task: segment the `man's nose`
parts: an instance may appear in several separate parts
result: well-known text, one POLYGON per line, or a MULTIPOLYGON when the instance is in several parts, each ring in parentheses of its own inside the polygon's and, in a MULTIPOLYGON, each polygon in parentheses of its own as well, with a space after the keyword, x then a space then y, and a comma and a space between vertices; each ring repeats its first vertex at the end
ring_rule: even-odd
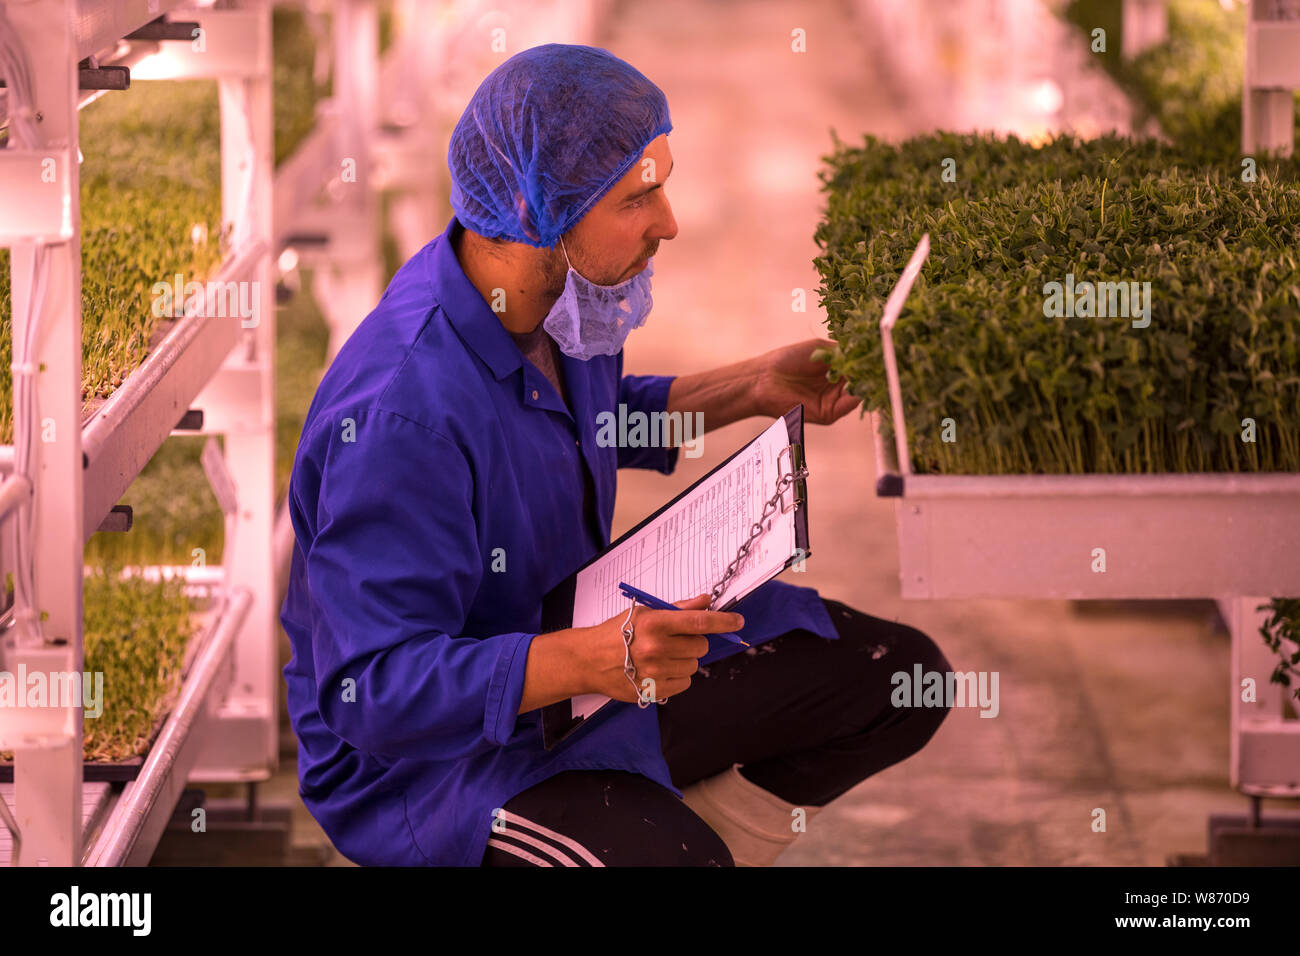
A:
POLYGON ((665 195, 662 205, 662 215, 657 220, 649 238, 656 240, 671 240, 678 234, 678 227, 669 202, 665 195))

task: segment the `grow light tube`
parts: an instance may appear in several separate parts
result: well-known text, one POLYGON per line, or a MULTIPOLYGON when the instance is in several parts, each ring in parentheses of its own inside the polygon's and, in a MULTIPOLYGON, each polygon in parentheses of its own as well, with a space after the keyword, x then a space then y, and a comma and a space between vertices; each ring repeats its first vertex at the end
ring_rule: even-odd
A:
POLYGON ((928 233, 924 233, 886 302, 880 325, 882 334, 883 355, 892 411, 899 471, 903 476, 912 475, 905 427, 896 358, 892 340, 892 329, 898 318, 912 286, 928 256, 930 246, 928 233))

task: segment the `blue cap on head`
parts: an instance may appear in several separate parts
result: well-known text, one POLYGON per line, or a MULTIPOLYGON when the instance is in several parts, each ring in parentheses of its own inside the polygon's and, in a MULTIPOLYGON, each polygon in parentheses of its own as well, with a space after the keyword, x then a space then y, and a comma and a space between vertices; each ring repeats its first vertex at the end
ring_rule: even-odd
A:
POLYGON ((451 181, 450 202, 458 220, 467 228, 488 238, 502 238, 538 247, 551 247, 633 166, 653 139, 672 130, 666 98, 660 89, 632 66, 605 50, 581 45, 547 44, 519 52, 497 67, 478 87, 452 133, 448 154, 451 181))

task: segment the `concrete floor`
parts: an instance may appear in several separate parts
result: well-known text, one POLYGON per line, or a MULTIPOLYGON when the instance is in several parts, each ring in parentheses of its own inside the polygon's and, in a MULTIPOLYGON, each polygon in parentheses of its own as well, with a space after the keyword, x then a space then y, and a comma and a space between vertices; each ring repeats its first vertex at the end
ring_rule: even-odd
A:
MULTIPOLYGON (((874 496, 875 469, 869 425, 855 413, 833 426, 809 428, 812 557, 806 575, 789 577, 878 617, 902 620, 932 635, 956 669, 999 671, 1002 710, 996 719, 981 719, 975 709, 956 709, 922 753, 872 778, 830 806, 781 860, 790 865, 1163 865, 1170 853, 1203 852, 1208 813, 1244 810, 1245 800, 1228 787, 1228 638, 1215 626, 1211 604, 1139 609, 1040 601, 901 601, 892 503, 874 496), (1091 828, 1097 807, 1107 812, 1104 834, 1091 828)), ((1083 70, 1085 54, 1067 45, 1072 37, 1034 1, 1008 0, 987 29, 1004 31, 1003 44, 964 44, 964 22, 981 17, 991 4, 931 0, 945 15, 901 17, 886 3, 667 3, 618 5, 597 43, 626 58, 666 91, 675 127, 668 140, 677 164, 666 189, 681 231, 663 246, 656 260, 655 311, 626 347, 627 372, 677 374, 703 370, 823 333, 812 237, 822 210, 817 171, 830 146, 829 127, 853 142, 867 132, 892 140, 942 127, 1011 129, 1031 138, 1060 123, 1087 132, 1125 124, 1124 102, 1104 80, 1083 70), (809 312, 791 313, 791 289, 808 289, 809 312), (806 30, 807 54, 790 52, 794 28, 806 30), (1054 117, 1038 108, 1054 99, 1053 86, 1065 100, 1054 117)), ((676 475, 623 472, 615 528, 620 534, 761 430, 753 418, 708 435, 703 458, 683 460, 676 475)), ((295 802, 295 844, 328 843, 298 800, 291 758, 262 795, 295 802)))

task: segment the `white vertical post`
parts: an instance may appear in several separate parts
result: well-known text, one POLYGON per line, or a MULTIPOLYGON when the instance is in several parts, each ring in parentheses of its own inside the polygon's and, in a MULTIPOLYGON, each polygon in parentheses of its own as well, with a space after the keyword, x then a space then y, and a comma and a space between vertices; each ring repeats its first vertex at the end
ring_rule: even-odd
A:
POLYGON ((1168 32, 1168 14, 1165 0, 1123 0, 1121 33, 1122 57, 1129 60, 1150 47, 1165 42, 1168 32))
MULTIPOLYGON (((33 523, 35 610, 45 618, 41 625, 43 641, 31 646, 20 639, 6 653, 6 667, 69 675, 83 670, 82 592, 83 532, 81 425, 81 278, 77 100, 78 77, 73 0, 42 0, 29 4, 7 4, 6 13, 26 51, 33 82, 40 148, 66 168, 68 216, 75 228, 71 240, 44 246, 48 267, 38 321, 40 330, 30 362, 37 367, 35 389, 38 420, 33 423, 33 523)), ((54 732, 26 738, 15 749, 15 811, 22 834, 21 863, 75 866, 81 861, 82 710, 78 699, 61 708, 62 699, 46 701, 54 732)), ((35 291, 29 283, 36 251, 29 243, 12 249, 13 333, 15 344, 26 334, 35 291)), ((33 190, 50 185, 33 181, 33 190)))
MULTIPOLYGON (((400 135, 403 150, 416 149, 426 157, 438 157, 442 132, 435 107, 439 95, 435 55, 441 43, 431 51, 429 40, 430 25, 438 22, 433 0, 401 0, 394 10, 395 28, 401 48, 389 53, 399 56, 403 71, 401 89, 383 89, 383 109, 391 103, 401 104, 404 127, 400 135)), ((428 172, 413 182, 404 178, 389 207, 389 227, 403 262, 412 256, 440 231, 443 210, 439 204, 439 190, 447 181, 444 162, 427 162, 428 172)))
MULTIPOLYGON (((235 641, 232 679, 192 778, 199 780, 251 780, 268 778, 278 764, 278 613, 271 548, 274 523, 274 414, 275 282, 270 255, 262 255, 253 275, 257 325, 245 329, 245 341, 236 347, 196 404, 221 402, 221 419, 230 423, 224 430, 224 456, 236 489, 239 508, 227 518, 223 566, 228 587, 248 589, 253 603, 235 641)), ((259 240, 271 249, 273 148, 270 56, 244 75, 219 79, 223 229, 232 223, 232 251, 259 240)), ((245 0, 240 7, 256 11, 257 50, 271 49, 270 4, 265 0, 245 0)))
POLYGON ((1295 111, 1293 92, 1300 80, 1297 63, 1300 59, 1300 34, 1293 21, 1280 21, 1270 18, 1276 11, 1271 4, 1256 2, 1251 4, 1246 24, 1246 44, 1242 104, 1242 148, 1244 156, 1254 156, 1262 150, 1289 157, 1294 147, 1295 111))
POLYGON ((332 107, 339 119, 335 127, 335 177, 329 189, 337 203, 333 211, 341 227, 331 233, 329 259, 313 276, 314 295, 331 327, 327 363, 376 304, 383 290, 383 265, 379 239, 377 201, 371 181, 372 155, 378 124, 378 41, 377 10, 374 0, 338 0, 333 9, 334 65, 334 91, 332 107))

